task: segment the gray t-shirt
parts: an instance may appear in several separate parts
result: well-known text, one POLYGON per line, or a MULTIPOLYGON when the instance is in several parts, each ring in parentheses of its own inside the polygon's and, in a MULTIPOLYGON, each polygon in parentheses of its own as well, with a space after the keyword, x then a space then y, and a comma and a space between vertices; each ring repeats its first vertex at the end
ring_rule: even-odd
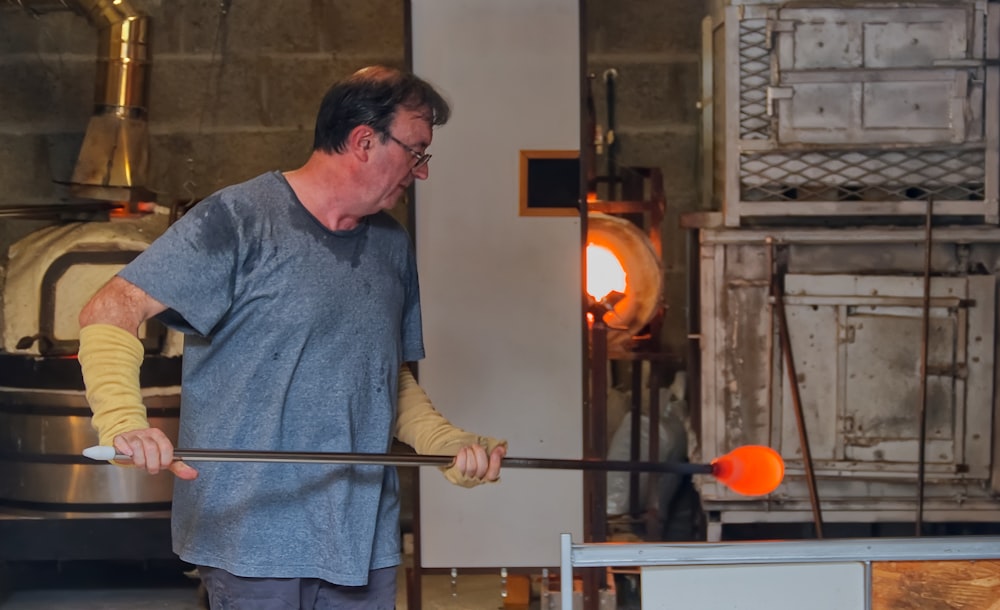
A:
MULTIPOLYGON (((384 453, 391 448, 399 364, 423 358, 417 273, 411 242, 405 230, 387 213, 372 214, 351 231, 328 231, 303 207, 280 172, 273 172, 225 189, 200 202, 119 274, 168 307, 159 319, 185 332, 179 447, 291 451, 384 453)), ((220 568, 240 576, 318 578, 341 585, 364 585, 370 570, 399 564, 399 481, 394 467, 368 466, 198 462, 199 476, 194 482, 175 481, 172 517, 174 551, 186 562, 220 568)))

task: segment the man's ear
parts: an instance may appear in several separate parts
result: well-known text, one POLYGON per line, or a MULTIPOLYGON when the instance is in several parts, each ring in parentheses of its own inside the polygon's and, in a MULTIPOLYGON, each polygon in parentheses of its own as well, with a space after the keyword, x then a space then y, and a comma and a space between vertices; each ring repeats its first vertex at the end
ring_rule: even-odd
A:
POLYGON ((353 129, 348 136, 348 147, 350 151, 367 159, 368 152, 371 148, 376 135, 373 129, 368 126, 362 125, 353 129))

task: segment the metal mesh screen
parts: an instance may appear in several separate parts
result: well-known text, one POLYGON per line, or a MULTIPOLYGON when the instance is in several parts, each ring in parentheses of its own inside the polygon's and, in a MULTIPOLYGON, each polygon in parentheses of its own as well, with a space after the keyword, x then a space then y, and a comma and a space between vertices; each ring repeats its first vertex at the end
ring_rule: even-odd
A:
POLYGON ((894 151, 824 151, 750 154, 742 156, 741 198, 748 201, 837 200, 924 200, 931 196, 940 200, 983 200, 985 196, 985 155, 983 150, 935 151, 922 150, 898 150, 894 151))
POLYGON ((770 54, 766 44, 767 21, 763 19, 748 19, 740 22, 739 51, 740 65, 740 135, 742 139, 766 140, 771 138, 770 128, 771 122, 767 112, 766 104, 767 88, 770 84, 770 72, 769 68, 770 54))
MULTIPOLYGON (((938 200, 985 201, 985 153, 983 149, 955 149, 949 150, 864 149, 858 150, 773 151, 740 154, 741 200, 751 201, 851 201, 924 200, 931 196, 938 200)), ((767 19, 746 19, 739 22, 740 136, 742 140, 771 141, 776 139, 772 129, 772 119, 767 112, 767 89, 771 84, 771 53, 767 43, 767 19)))

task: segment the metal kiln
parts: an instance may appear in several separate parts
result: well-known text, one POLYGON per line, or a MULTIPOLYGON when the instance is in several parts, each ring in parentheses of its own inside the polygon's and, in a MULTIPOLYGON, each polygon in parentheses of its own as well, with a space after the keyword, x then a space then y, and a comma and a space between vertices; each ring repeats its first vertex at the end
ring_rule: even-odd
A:
MULTIPOLYGON (((602 316, 610 331, 612 349, 627 350, 634 348, 635 337, 657 315, 661 313, 663 298, 663 277, 659 257, 651 242, 637 225, 627 219, 603 213, 591 212, 588 216, 587 237, 588 247, 592 245, 605 248, 617 258, 625 277, 625 285, 621 297, 607 304, 608 311, 602 316)), ((592 273, 591 268, 597 266, 588 255, 588 274, 592 273)), ((605 295, 591 295, 597 298, 605 295)))
MULTIPOLYGON (((9 248, 4 276, 0 354, 0 559, 27 560, 171 557, 168 518, 173 480, 105 464, 88 463, 80 451, 96 443, 77 359, 79 325, 76 319, 83 305, 98 288, 167 228, 168 211, 152 207, 153 213, 137 214, 139 202, 151 201, 145 185, 147 162, 146 92, 148 19, 122 0, 84 0, 49 2, 20 0, 16 3, 25 11, 35 15, 55 10, 73 9, 98 29, 98 68, 94 110, 69 187, 79 202, 9 210, 4 215, 63 221, 25 236, 9 248), (80 216, 96 218, 93 222, 63 222, 80 216)), ((176 436, 180 377, 180 338, 151 322, 139 331, 147 351, 140 375, 151 423, 176 436)))
MULTIPOLYGON (((120 268, 144 249, 166 226, 166 213, 104 222, 75 223, 49 227, 28 235, 10 248, 3 297, 3 330, 0 375, 0 526, 4 526, 3 557, 10 559, 45 559, 117 557, 121 549, 69 534, 68 530, 114 528, 116 519, 166 519, 173 480, 107 464, 87 463, 80 451, 97 442, 76 357, 79 328, 76 317, 86 300, 120 268)), ((141 375, 151 423, 176 435, 180 396, 180 341, 158 324, 147 324, 140 334, 147 350, 141 375)), ((163 556, 169 549, 163 538, 144 536, 140 557, 163 556)))
POLYGON ((717 3, 704 29, 706 164, 711 166, 713 204, 723 212, 690 220, 699 240, 692 259, 699 278, 697 320, 691 331, 700 351, 701 378, 695 455, 711 455, 742 443, 758 442, 779 449, 789 467, 786 483, 764 500, 738 499, 709 482, 699 487, 710 522, 709 537, 718 540, 726 523, 812 522, 819 535, 825 522, 914 522, 919 533, 927 522, 967 524, 1000 520, 996 340, 1000 234, 998 219, 1000 5, 978 1, 778 4, 737 0, 717 3))
MULTIPOLYGON (((660 326, 664 309, 664 282, 660 248, 660 229, 665 208, 660 171, 654 168, 615 168, 617 176, 598 176, 588 184, 587 246, 588 340, 590 352, 589 378, 591 403, 585 426, 585 456, 598 457, 613 455, 619 459, 659 461, 681 458, 686 445, 677 441, 684 435, 661 416, 660 378, 667 356, 660 348, 660 326), (596 182, 607 181, 610 200, 597 199, 596 182), (630 382, 615 381, 613 373, 620 369, 629 370, 630 382), (599 274, 611 271, 610 275, 622 274, 617 287, 599 274), (599 257, 612 255, 616 263, 607 268, 599 257), (620 391, 627 384, 628 392, 620 391)), ((659 536, 667 504, 659 496, 670 497, 676 489, 678 478, 672 475, 648 475, 614 473, 586 479, 585 492, 590 510, 588 535, 594 540, 605 540, 609 529, 630 528, 640 523, 649 536, 659 536)))

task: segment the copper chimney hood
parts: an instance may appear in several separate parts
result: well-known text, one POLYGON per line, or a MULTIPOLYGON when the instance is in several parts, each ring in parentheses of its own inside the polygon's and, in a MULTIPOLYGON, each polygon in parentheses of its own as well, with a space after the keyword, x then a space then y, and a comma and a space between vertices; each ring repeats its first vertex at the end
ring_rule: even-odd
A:
POLYGON ((50 0, 46 1, 14 0, 31 14, 63 9, 70 9, 84 16, 98 31, 97 75, 94 112, 89 122, 70 184, 71 192, 78 197, 127 203, 130 209, 139 201, 152 200, 151 192, 145 188, 148 170, 147 78, 149 67, 149 51, 148 46, 149 18, 131 6, 129 0, 50 0))

